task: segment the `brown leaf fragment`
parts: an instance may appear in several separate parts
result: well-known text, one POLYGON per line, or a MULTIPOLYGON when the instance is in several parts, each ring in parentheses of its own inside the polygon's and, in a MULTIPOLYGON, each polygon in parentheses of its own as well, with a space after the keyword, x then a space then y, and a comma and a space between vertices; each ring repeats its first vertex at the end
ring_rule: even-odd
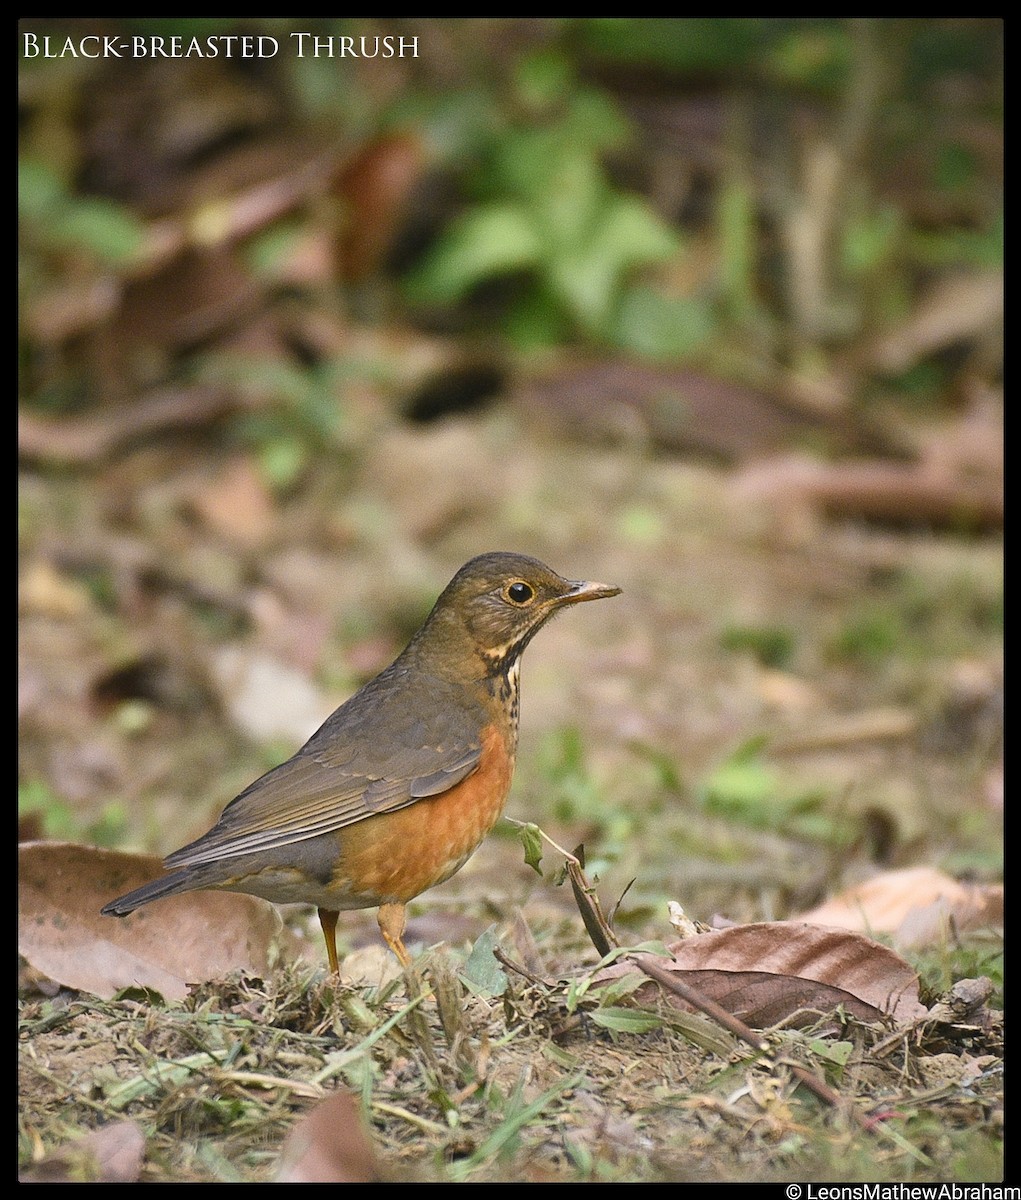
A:
POLYGON ((113 1122, 68 1143, 19 1172, 19 1182, 38 1183, 74 1183, 89 1182, 130 1183, 138 1181, 146 1140, 141 1129, 132 1121, 122 1120, 113 1122))
POLYGON ((575 857, 567 861, 567 869, 575 899, 587 931, 594 945, 602 957, 609 954, 612 948, 618 943, 602 912, 597 894, 583 873, 583 847, 578 847, 575 852, 575 857))
POLYGON ((242 548, 254 548, 264 544, 274 529, 275 514, 272 496, 256 465, 251 458, 239 457, 227 463, 213 480, 209 481, 192 499, 192 505, 202 521, 213 531, 242 548))
POLYGON ((337 189, 348 205, 349 213, 339 243, 339 256, 344 277, 352 282, 364 279, 384 263, 407 212, 410 201, 427 165, 424 145, 419 138, 408 133, 395 133, 382 136, 365 144, 346 166, 338 181, 337 189))
POLYGON ((356 1101, 346 1091, 338 1091, 311 1109, 291 1130, 283 1146, 277 1181, 289 1183, 368 1183, 381 1181, 372 1146, 364 1130, 356 1101))
POLYGON ((259 974, 268 971, 281 932, 281 920, 274 907, 252 897, 218 892, 195 892, 169 897, 121 919, 102 915, 99 910, 108 901, 160 875, 161 861, 153 856, 127 854, 72 843, 32 842, 19 845, 19 951, 31 965, 62 984, 108 998, 124 987, 141 986, 154 989, 170 1000, 186 996, 189 984, 217 978, 237 969, 259 974))
POLYGON ((126 444, 167 429, 202 425, 239 406, 238 398, 221 388, 193 387, 159 389, 138 398, 132 405, 79 417, 45 418, 26 410, 18 414, 18 454, 30 459, 74 464, 91 463, 113 453, 126 444))
POLYGON ((997 529, 1002 525, 1004 501, 1002 480, 971 477, 964 473, 947 470, 933 470, 924 464, 907 464, 876 459, 831 463, 810 460, 802 456, 782 454, 750 464, 735 475, 733 485, 737 493, 751 502, 765 503, 787 510, 803 507, 820 510, 829 517, 851 517, 910 525, 927 524, 959 526, 963 524, 979 529, 997 529))
POLYGON ((992 982, 986 975, 975 979, 963 979, 956 982, 950 989, 933 1007, 930 1012, 930 1019, 944 1024, 955 1025, 969 1025, 985 1029, 990 1024, 990 1013, 985 1004, 995 988, 992 982))
MULTIPOLYGON (((918 997, 918 979, 911 967, 894 952, 859 934, 792 922, 771 922, 736 926, 689 937, 669 946, 674 959, 656 959, 659 965, 751 1027, 761 1029, 791 1018, 802 1010, 808 1010, 798 1024, 810 1023, 817 1013, 827 1013, 839 1007, 861 1020, 873 1021, 887 1015, 903 1023, 927 1015, 918 997)), ((635 969, 626 962, 611 965, 595 977, 596 984, 616 978, 635 969)), ((640 1005, 651 1002, 652 984, 631 994, 640 1005)), ((671 995, 670 1002, 687 1009, 685 1002, 671 995)))

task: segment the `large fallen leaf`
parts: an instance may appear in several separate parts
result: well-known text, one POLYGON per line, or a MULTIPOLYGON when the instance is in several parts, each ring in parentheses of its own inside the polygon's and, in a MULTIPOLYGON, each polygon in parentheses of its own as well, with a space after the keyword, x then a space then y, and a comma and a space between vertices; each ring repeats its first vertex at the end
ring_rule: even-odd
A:
POLYGON ((919 947, 943 941, 951 923, 958 931, 1003 924, 1003 886, 962 883, 931 867, 921 866, 884 873, 844 891, 808 912, 800 914, 798 919, 821 925, 892 934, 895 944, 903 948, 919 947))
MULTIPOLYGON (((688 937, 669 946, 673 959, 655 958, 655 963, 750 1026, 759 1030, 789 1019, 800 1010, 807 1010, 802 1023, 810 1023, 816 1013, 828 1013, 841 1006, 848 1014, 869 1022, 889 1015, 899 1022, 908 1022, 927 1014, 918 997, 918 977, 909 965, 894 952, 860 934, 791 922, 747 924, 688 937)), ((682 999, 650 982, 631 994, 640 1004, 649 1004, 657 989, 679 1008, 690 1008, 682 999)), ((609 981, 636 970, 626 959, 603 970, 594 978, 596 983, 609 981)))
POLYGON ((372 1147, 364 1130, 355 1100, 348 1092, 338 1091, 319 1103, 292 1128, 284 1144, 277 1181, 291 1183, 336 1183, 381 1181, 372 1147))
POLYGON ((253 897, 215 892, 194 892, 161 900, 122 919, 100 915, 104 903, 162 874, 160 860, 153 856, 133 855, 76 844, 42 841, 19 845, 19 951, 32 966, 61 984, 109 998, 122 988, 137 985, 155 989, 168 998, 183 998, 190 984, 212 979, 238 969, 264 974, 269 968, 282 932, 280 916, 272 906, 253 897))

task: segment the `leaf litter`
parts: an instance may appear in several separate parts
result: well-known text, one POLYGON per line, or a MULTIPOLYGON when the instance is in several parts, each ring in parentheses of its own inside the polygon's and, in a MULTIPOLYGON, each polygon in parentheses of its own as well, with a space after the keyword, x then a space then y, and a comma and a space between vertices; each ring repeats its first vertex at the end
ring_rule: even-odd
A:
MULTIPOLYGON (((697 933, 670 946, 613 947, 596 968, 578 966, 518 916, 512 929, 493 926, 464 954, 442 946, 426 952, 412 971, 369 985, 334 981, 299 956, 263 975, 241 970, 193 986, 177 1001, 129 988, 108 1001, 62 990, 50 999, 24 1002, 21 1019, 23 1135, 41 1146, 60 1128, 67 1146, 34 1162, 26 1177, 110 1179, 102 1154, 69 1132, 127 1117, 146 1139, 139 1178, 272 1179, 283 1181, 646 1179, 762 1178, 764 1154, 775 1177, 784 1177, 783 1145, 812 1127, 827 1139, 876 1144, 873 1152, 914 1171, 934 1166, 922 1140, 901 1132, 923 1111, 995 1108, 1000 1029, 985 1006, 992 985, 963 981, 930 1013, 917 999, 917 976, 895 953, 856 933, 780 921, 697 933), (712 1014, 714 998, 765 1029, 743 1031, 744 1049, 703 1015, 677 1012, 669 972, 697 984, 696 1007, 712 1014), (955 1060, 974 1065, 946 1074, 934 1089, 925 1045, 956 1046, 955 1060), (537 951, 547 982, 521 970, 503 947, 508 943, 537 951), (635 963, 656 962, 655 982, 634 980, 635 963), (820 982, 808 996, 800 985, 815 976, 820 982), (766 999, 748 1003, 767 978, 766 999), (700 1153, 709 1129, 715 1149, 700 1153)), ((578 867, 576 900, 593 905, 597 890, 578 867)), ((617 938, 596 908, 588 919, 607 941, 617 938)), ((69 849, 49 846, 52 863, 69 849)), ((80 935, 87 958, 90 930, 80 935)))

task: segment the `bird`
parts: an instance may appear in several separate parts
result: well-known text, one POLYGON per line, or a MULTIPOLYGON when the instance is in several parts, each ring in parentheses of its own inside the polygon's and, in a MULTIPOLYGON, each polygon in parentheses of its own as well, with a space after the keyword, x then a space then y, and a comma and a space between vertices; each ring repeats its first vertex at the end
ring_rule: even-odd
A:
POLYGON ((105 904, 102 914, 122 917, 153 901, 197 889, 247 893, 275 903, 307 903, 317 908, 331 974, 339 973, 335 928, 341 911, 376 907, 379 932, 404 969, 412 963, 403 941, 409 901, 455 874, 468 860, 500 817, 511 785, 518 741, 520 664, 523 651, 541 627, 568 606, 619 595, 621 588, 595 582, 567 580, 533 556, 493 551, 472 558, 456 572, 400 656, 341 705, 293 756, 258 778, 229 802, 211 830, 166 857, 163 866, 172 872, 105 904))

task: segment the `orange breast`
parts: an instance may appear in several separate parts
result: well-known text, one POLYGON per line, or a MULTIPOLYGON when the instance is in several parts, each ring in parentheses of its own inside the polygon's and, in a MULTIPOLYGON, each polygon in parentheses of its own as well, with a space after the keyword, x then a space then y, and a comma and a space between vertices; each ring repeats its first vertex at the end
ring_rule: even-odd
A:
POLYGON ((361 896, 364 906, 393 901, 406 902, 454 874, 474 852, 501 814, 510 786, 514 763, 513 753, 496 727, 487 727, 482 734, 483 751, 477 771, 445 793, 416 801, 404 809, 371 817, 338 832, 342 851, 329 888, 338 893, 338 908, 352 907, 349 900, 361 896))

